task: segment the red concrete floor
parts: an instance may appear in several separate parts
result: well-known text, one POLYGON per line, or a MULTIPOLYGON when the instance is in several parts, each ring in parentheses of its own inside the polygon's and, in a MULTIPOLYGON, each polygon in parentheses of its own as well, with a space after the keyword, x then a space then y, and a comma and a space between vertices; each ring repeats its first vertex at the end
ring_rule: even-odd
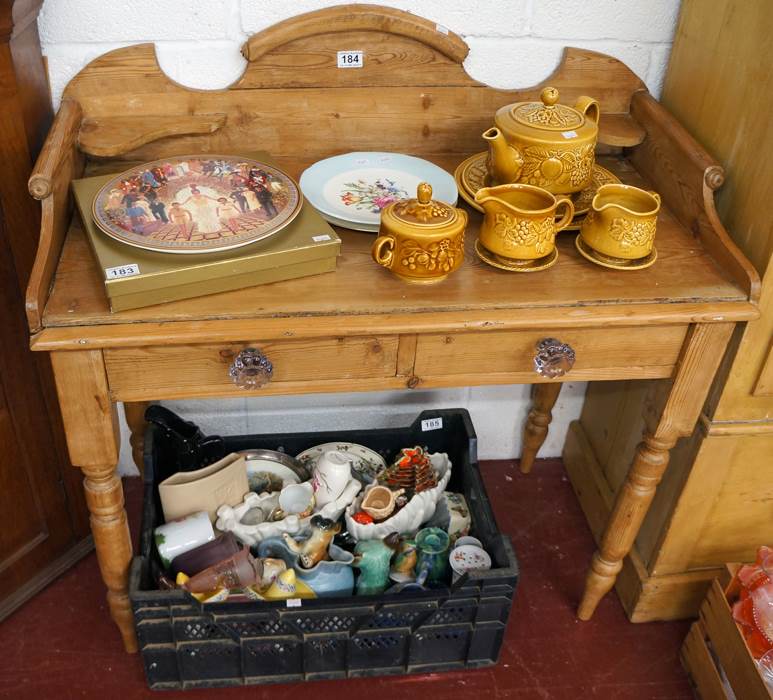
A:
MULTIPOLYGON (((540 460, 529 477, 519 474, 516 461, 484 462, 482 469, 500 528, 510 536, 521 565, 521 577, 498 666, 489 669, 429 675, 176 692, 153 692, 146 688, 140 656, 123 654, 118 634, 110 620, 93 553, 0 625, 0 698, 25 699, 110 698, 129 700, 136 698, 200 698, 294 700, 366 697, 370 700, 397 700, 404 698, 459 700, 468 698, 542 700, 601 698, 608 700, 659 700, 694 697, 679 662, 678 651, 688 628, 688 622, 630 624, 614 594, 605 597, 591 622, 576 621, 575 610, 593 548, 591 534, 559 460, 540 460)), ((126 480, 128 510, 133 524, 138 522, 141 496, 140 479, 126 480)))

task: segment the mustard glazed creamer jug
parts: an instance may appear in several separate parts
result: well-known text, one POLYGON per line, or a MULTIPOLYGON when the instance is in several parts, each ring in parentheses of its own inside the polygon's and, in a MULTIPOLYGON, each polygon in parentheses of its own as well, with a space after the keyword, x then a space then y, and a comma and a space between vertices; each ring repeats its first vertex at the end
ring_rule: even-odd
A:
POLYGON ((622 184, 606 184, 599 188, 592 201, 591 208, 583 221, 579 235, 584 243, 595 252, 611 258, 625 260, 637 260, 650 255, 653 252, 657 218, 661 205, 661 198, 657 193, 622 184))
POLYGON ((579 97, 574 107, 559 104, 559 91, 553 87, 547 87, 541 91, 541 102, 521 102, 502 107, 495 114, 495 126, 485 131, 482 136, 488 143, 489 151, 487 163, 490 184, 524 183, 542 187, 555 194, 568 194, 580 191, 590 184, 594 162, 594 151, 598 136, 599 104, 595 99, 585 96, 579 97))
POLYGON ((515 271, 533 271, 529 261, 543 261, 542 270, 550 266, 558 259, 555 244, 556 233, 570 224, 574 214, 573 202, 566 196, 556 196, 540 187, 516 183, 479 189, 474 198, 484 211, 484 219, 481 225, 476 251, 481 259, 494 266, 515 271), (563 216, 557 221, 557 213, 560 207, 564 208, 563 216))

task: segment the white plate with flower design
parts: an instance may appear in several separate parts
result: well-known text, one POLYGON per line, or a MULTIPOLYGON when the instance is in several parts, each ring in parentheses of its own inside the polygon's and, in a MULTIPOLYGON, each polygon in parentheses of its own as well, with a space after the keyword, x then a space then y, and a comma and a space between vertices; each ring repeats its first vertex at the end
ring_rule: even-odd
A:
POLYGON ((491 558, 485 550, 478 546, 471 544, 463 544, 453 549, 449 556, 450 565, 454 572, 460 575, 470 571, 491 569, 492 565, 491 558))
POLYGON ((427 182, 433 187, 433 198, 447 203, 452 206, 456 204, 458 191, 452 175, 429 161, 419 158, 396 153, 378 152, 351 152, 319 161, 303 172, 300 179, 300 187, 307 200, 331 223, 361 230, 377 231, 382 209, 396 200, 416 197, 417 186, 422 182, 427 182))
POLYGON ((375 481, 377 474, 386 468, 386 462, 383 457, 370 448, 350 442, 330 442, 309 448, 297 455, 296 459, 308 469, 309 473, 313 473, 317 463, 322 454, 333 451, 343 452, 351 456, 352 475, 365 484, 375 481))

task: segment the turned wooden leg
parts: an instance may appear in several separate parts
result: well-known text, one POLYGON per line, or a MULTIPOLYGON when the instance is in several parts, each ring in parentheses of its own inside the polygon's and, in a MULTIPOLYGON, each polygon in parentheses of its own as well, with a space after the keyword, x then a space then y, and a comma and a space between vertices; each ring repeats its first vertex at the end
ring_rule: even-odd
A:
POLYGON ((537 453, 544 442, 548 433, 548 427, 552 419, 552 410, 556 402, 562 385, 559 381, 554 383, 543 383, 533 385, 533 405, 528 415, 524 431, 522 452, 520 462, 520 471, 525 474, 531 471, 537 453))
POLYGON ((144 417, 149 402, 126 402, 124 406, 126 421, 130 431, 130 443, 132 450, 133 460, 141 475, 144 473, 144 435, 147 424, 144 417))
POLYGON ((116 408, 110 398, 102 354, 100 350, 54 352, 51 356, 70 457, 73 464, 79 466, 84 474, 84 486, 98 561, 102 577, 107 588, 107 598, 112 616, 120 631, 126 651, 137 652, 137 643, 128 594, 128 576, 132 553, 132 547, 125 509, 122 486, 116 472, 119 452, 119 432, 116 408))
POLYGON ((132 547, 126 513, 124 509, 124 499, 121 481, 117 474, 115 465, 82 467, 86 500, 91 515, 90 520, 100 571, 107 590, 107 598, 112 617, 119 628, 126 652, 137 652, 137 647, 133 617, 128 596, 127 584, 132 556, 132 547))
POLYGON ((690 435, 696 423, 733 328, 731 323, 698 324, 690 329, 669 391, 659 417, 653 417, 645 405, 646 432, 636 451, 633 462, 623 485, 618 492, 613 509, 602 536, 599 550, 595 553, 587 576, 584 593, 578 609, 578 617, 582 620, 589 620, 603 596, 612 588, 623 564, 623 559, 631 549, 669 461, 669 451, 680 437, 690 435))
POLYGON ((623 565, 623 560, 630 550, 638 533, 644 518, 654 497, 657 485, 661 480, 669 461, 669 451, 676 442, 676 436, 661 439, 646 434, 643 441, 637 448, 633 463, 619 492, 600 544, 600 549, 594 554, 586 582, 585 591, 577 614, 581 620, 589 620, 602 597, 611 590, 623 565))

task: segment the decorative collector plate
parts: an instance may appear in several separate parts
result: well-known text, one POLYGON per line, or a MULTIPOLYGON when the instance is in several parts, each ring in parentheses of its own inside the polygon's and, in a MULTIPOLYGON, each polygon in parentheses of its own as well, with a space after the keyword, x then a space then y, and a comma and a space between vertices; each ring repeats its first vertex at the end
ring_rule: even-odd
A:
POLYGON ((294 219, 300 210, 302 199, 297 185, 287 174, 272 166, 246 158, 209 154, 174 157, 151 162, 128 170, 113 178, 100 189, 93 202, 93 218, 98 227, 109 236, 126 244, 153 251, 175 253, 210 253, 239 247, 274 235, 294 219))
POLYGON ((426 181, 433 187, 433 197, 454 206, 457 200, 457 188, 453 177, 443 169, 426 160, 397 153, 373 152, 353 152, 321 160, 310 167, 301 175, 300 186, 305 197, 325 219, 336 225, 374 232, 378 230, 381 210, 394 201, 415 197, 418 184, 426 181))

